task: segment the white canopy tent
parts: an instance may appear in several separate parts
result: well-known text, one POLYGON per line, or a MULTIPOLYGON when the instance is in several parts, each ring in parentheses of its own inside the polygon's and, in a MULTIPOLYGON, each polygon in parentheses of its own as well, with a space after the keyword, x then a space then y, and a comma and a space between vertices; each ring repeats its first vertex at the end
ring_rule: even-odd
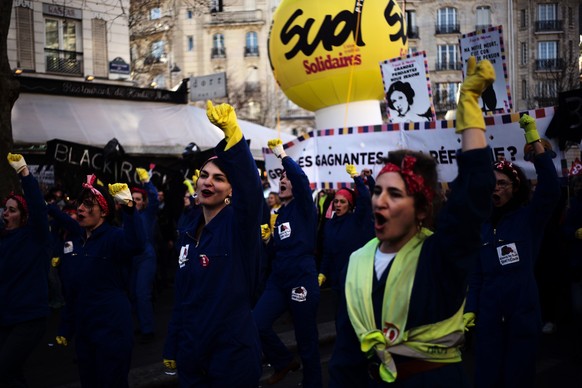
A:
MULTIPOLYGON (((180 155, 191 141, 196 143, 200 149, 205 150, 214 147, 224 136, 221 130, 210 123, 204 110, 190 105, 172 104, 152 102, 138 102, 123 100, 58 96, 39 94, 21 93, 12 110, 12 124, 14 143, 33 144, 41 144, 53 139, 60 139, 72 142, 100 147, 104 147, 111 138, 116 138, 127 153, 139 154, 180 155)), ((240 119, 239 124, 246 139, 250 141, 250 148, 255 159, 263 160, 262 148, 267 146, 267 140, 279 137, 286 143, 296 137, 240 119)))

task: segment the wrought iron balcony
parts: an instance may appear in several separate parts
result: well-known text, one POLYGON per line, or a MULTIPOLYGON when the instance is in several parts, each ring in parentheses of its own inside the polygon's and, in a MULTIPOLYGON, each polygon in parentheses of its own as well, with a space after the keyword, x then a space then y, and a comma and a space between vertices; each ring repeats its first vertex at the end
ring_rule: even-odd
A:
POLYGON ((490 25, 492 24, 488 24, 484 25, 477 25, 475 26, 475 30, 478 31, 482 30, 487 29, 492 26, 490 25))
POLYGON ((211 12, 205 16, 205 25, 217 25, 240 24, 265 24, 265 21, 262 10, 252 10, 248 11, 244 11, 213 12, 211 12))
POLYGON ((226 56, 226 51, 224 47, 215 47, 211 49, 211 58, 214 59, 221 58, 225 58, 226 56))
POLYGON ((419 27, 417 26, 409 26, 408 29, 407 33, 407 37, 410 39, 418 39, 420 38, 419 33, 419 27))
POLYGON ((436 27, 436 34, 447 34, 460 33, 460 24, 456 23, 457 24, 437 24, 436 27))
POLYGON ((536 21, 535 24, 535 32, 559 32, 563 31, 563 21, 561 20, 546 20, 542 21, 536 21))
POLYGON ((256 46, 245 46, 244 49, 244 56, 247 57, 258 57, 259 55, 259 48, 256 46))
POLYGON ((462 62, 458 61, 437 61, 435 64, 435 70, 437 71, 458 70, 462 70, 462 62))
POLYGON ((45 49, 46 65, 46 72, 73 75, 83 75, 83 53, 78 52, 54 49, 45 49))
POLYGON ((558 71, 564 69, 565 65, 565 61, 561 58, 552 58, 548 59, 536 59, 535 63, 535 67, 536 71, 558 71))

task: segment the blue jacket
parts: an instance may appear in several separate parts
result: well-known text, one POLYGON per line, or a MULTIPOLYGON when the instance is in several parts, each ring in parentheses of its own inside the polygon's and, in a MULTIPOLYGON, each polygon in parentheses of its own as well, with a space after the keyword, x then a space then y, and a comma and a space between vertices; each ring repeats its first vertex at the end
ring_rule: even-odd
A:
POLYGON ((569 206, 567 209, 565 219, 561 229, 562 234, 567 245, 567 254, 569 274, 571 279, 578 281, 582 278, 582 240, 575 237, 575 233, 577 229, 582 228, 582 194, 577 196, 571 197, 569 206))
POLYGON ((269 248, 275 254, 272 263, 272 274, 288 276, 290 274, 298 274, 307 271, 316 274, 315 252, 316 242, 317 214, 315 205, 312 200, 311 190, 308 178, 298 164, 290 157, 286 157, 281 161, 287 176, 291 182, 293 189, 293 200, 279 208, 274 228, 272 243, 269 248))
POLYGON ((204 220, 202 210, 196 210, 191 214, 192 220, 187 229, 179 231, 177 249, 181 255, 175 279, 175 296, 173 313, 169 324, 163 357, 177 361, 179 367, 183 365, 194 373, 194 367, 207 370, 215 352, 233 353, 245 348, 260 352, 260 342, 251 311, 252 302, 255 294, 260 266, 260 250, 262 246, 260 231, 263 201, 262 188, 255 164, 244 138, 228 151, 224 152, 226 141, 221 141, 214 150, 224 166, 233 191, 231 204, 222 209, 210 222, 203 227, 198 242, 195 237, 197 228, 204 220))
POLYGON ((145 236, 146 246, 145 250, 133 259, 134 265, 149 258, 155 260, 156 254, 153 243, 154 241, 154 234, 157 218, 159 203, 157 190, 151 181, 144 184, 144 186, 147 192, 148 200, 147 206, 142 210, 138 212, 139 215, 142 219, 143 226, 145 231, 145 236))
POLYGON ((114 338, 124 329, 131 328, 131 310, 127 292, 126 274, 131 263, 131 258, 145 248, 145 233, 141 219, 134 210, 128 211, 122 210, 123 218, 123 228, 113 226, 106 222, 94 230, 87 239, 84 229, 72 223, 67 215, 59 215, 69 232, 63 247, 63 253, 60 266, 60 272, 66 304, 62 314, 59 335, 69 338, 76 334, 100 340, 114 338))
POLYGON ((4 230, 0 232, 0 326, 6 326, 47 316, 49 312, 48 299, 48 275, 50 263, 51 238, 49 227, 46 205, 37 182, 33 174, 21 178, 25 199, 27 203, 29 215, 27 225, 8 231, 4 230))
POLYGON ((537 185, 530 202, 525 206, 520 207, 502 216, 495 227, 490 221, 483 223, 481 235, 483 243, 478 264, 472 276, 465 310, 475 312, 478 318, 483 314, 494 314, 506 318, 517 314, 521 311, 539 311, 539 297, 534 274, 534 267, 543 237, 545 227, 560 197, 560 186, 556 170, 548 152, 537 156, 534 160, 537 176, 537 185), (506 251, 509 249, 516 251, 510 255, 505 255, 498 250, 506 251))
POLYGON ((360 248, 374 237, 374 221, 372 212, 371 197, 370 191, 360 176, 354 178, 357 192, 355 207, 354 212, 349 212, 340 217, 335 216, 327 221, 324 226, 323 243, 323 257, 320 272, 326 276, 326 282, 333 287, 338 287, 340 280, 340 275, 343 269, 348 262, 351 253, 360 248))

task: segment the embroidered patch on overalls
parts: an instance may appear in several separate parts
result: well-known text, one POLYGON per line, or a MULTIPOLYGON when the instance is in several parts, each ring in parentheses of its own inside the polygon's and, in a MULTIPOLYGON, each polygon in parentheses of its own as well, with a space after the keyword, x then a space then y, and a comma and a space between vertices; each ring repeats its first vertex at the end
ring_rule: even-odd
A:
POLYGON ((202 267, 207 267, 210 263, 209 257, 204 254, 200 254, 199 257, 200 263, 202 267))
POLYGON ((291 294, 291 298, 293 301, 302 302, 306 301, 307 294, 307 290, 302 286, 298 287, 296 287, 292 289, 291 294))
POLYGON ((279 236, 281 240, 285 239, 291 236, 291 230, 290 223, 288 222, 284 222, 286 223, 283 223, 278 226, 278 230, 279 236))
POLYGON ((189 249, 189 244, 186 245, 181 247, 179 257, 179 267, 182 268, 185 266, 186 261, 190 260, 187 257, 189 249))
POLYGON ((64 252, 62 253, 67 254, 73 252, 74 246, 72 241, 66 241, 64 244, 64 252))
POLYGON ((515 243, 510 243, 512 244, 508 244, 498 247, 497 246, 497 251, 500 263, 502 266, 514 263, 519 262, 519 257, 515 243))

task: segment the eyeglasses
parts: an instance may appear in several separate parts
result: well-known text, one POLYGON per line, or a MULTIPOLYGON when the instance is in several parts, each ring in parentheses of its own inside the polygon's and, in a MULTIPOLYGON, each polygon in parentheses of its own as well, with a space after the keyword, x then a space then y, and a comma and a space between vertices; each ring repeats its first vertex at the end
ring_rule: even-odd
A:
POLYGON ((512 185, 512 182, 505 180, 497 180, 496 182, 496 186, 498 186, 503 189, 504 189, 512 185))
POLYGON ((92 200, 92 199, 87 198, 83 200, 79 205, 83 205, 84 207, 88 209, 92 209, 97 203, 92 200))

